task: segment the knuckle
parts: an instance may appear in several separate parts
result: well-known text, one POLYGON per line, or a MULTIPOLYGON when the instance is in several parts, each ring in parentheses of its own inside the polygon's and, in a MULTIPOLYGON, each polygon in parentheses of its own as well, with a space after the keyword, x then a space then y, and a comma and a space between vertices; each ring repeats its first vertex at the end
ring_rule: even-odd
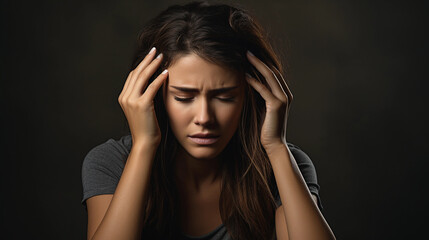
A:
POLYGON ((152 82, 150 85, 149 83, 149 87, 148 85, 147 90, 152 91, 154 90, 154 86, 152 82))
POLYGON ((138 111, 142 109, 146 106, 146 102, 144 101, 144 97, 141 97, 141 98, 129 100, 128 103, 129 108, 134 109, 132 110, 136 110, 138 111))
POLYGON ((120 95, 117 99, 117 100, 120 104, 122 101, 122 96, 120 95))
POLYGON ((272 75, 272 72, 267 69, 264 69, 263 71, 263 75, 266 76, 270 76, 271 73, 272 75))
POLYGON ((280 100, 280 101, 284 103, 288 101, 288 99, 289 99, 287 95, 285 95, 281 97, 280 100))
POLYGON ((146 80, 148 77, 147 68, 141 72, 138 76, 138 79, 142 79, 146 80))
POLYGON ((135 102, 134 101, 130 99, 126 99, 124 102, 126 106, 133 107, 134 107, 135 102))
POLYGON ((145 96, 143 96, 140 100, 140 102, 141 106, 145 106, 149 104, 150 102, 150 100, 145 96))
POLYGON ((276 101, 276 107, 279 109, 285 108, 287 104, 285 104, 287 103, 282 101, 278 100, 280 101, 276 101))
MULTIPOLYGON (((155 86, 152 84, 151 84, 147 87, 146 92, 150 92, 151 93, 155 91, 155 86)), ((147 95, 148 94, 144 95, 147 96, 147 95)))
POLYGON ((128 75, 127 79, 131 79, 133 76, 135 72, 135 70, 134 70, 130 71, 130 73, 128 75))

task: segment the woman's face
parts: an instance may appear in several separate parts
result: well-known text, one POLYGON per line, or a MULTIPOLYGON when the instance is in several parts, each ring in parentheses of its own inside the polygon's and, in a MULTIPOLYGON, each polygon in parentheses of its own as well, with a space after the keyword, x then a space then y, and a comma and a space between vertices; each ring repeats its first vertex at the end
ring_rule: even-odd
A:
POLYGON ((234 134, 238 126, 243 106, 244 98, 243 84, 233 72, 207 61, 194 54, 190 54, 179 58, 168 68, 169 76, 163 87, 164 101, 169 119, 170 126, 176 138, 185 151, 191 156, 198 159, 212 159, 222 152, 234 134), (218 136, 217 138, 193 138, 190 136, 200 133, 209 133, 218 136))

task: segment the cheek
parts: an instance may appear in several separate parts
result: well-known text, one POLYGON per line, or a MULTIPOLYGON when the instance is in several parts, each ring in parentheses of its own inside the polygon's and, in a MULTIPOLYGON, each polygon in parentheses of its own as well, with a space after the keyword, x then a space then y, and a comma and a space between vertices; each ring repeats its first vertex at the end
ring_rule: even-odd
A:
POLYGON ((171 124, 176 126, 179 125, 183 124, 184 120, 185 122, 186 114, 183 114, 183 109, 181 106, 174 102, 170 100, 167 100, 166 110, 171 124))
POLYGON ((238 104, 239 105, 236 105, 220 109, 219 110, 217 115, 219 120, 228 128, 235 128, 238 123, 240 119, 242 109, 242 105, 238 104))

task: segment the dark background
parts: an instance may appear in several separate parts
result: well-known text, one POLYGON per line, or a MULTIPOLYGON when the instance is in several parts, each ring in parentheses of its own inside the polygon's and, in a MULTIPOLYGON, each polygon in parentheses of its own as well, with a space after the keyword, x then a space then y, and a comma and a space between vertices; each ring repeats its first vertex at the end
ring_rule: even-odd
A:
MULTIPOLYGON (((428 60, 425 16, 429 10, 424 2, 396 1, 239 1, 257 16, 269 33, 276 49, 289 64, 288 83, 295 97, 288 123, 288 141, 300 146, 312 159, 317 171, 325 217, 338 239, 411 239, 424 236, 427 223, 428 123, 426 88, 428 60)), ((110 138, 118 139, 125 131, 125 119, 117 99, 127 76, 138 33, 142 24, 173 3, 183 3, 188 1, 45 1, 1 1, 1 84, 2 156, 2 223, 4 239, 86 239, 87 216, 82 205, 81 165, 87 151, 110 138)))

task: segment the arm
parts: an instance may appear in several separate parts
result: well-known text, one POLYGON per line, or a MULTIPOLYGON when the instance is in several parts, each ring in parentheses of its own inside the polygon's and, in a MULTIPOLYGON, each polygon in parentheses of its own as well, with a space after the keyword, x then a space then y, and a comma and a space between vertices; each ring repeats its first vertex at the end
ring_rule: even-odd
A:
POLYGON ((147 144, 136 144, 132 148, 122 174, 121 178, 113 195, 113 197, 101 195, 87 199, 88 213, 88 239, 140 239, 141 235, 144 205, 143 204, 147 190, 153 161, 157 148, 147 144))
POLYGON ((276 211, 276 231, 278 235, 278 239, 336 239, 332 231, 317 206, 316 199, 313 198, 307 187, 304 179, 293 156, 286 144, 281 144, 274 148, 270 149, 267 153, 273 169, 282 204, 276 211))
POLYGON ((261 144, 265 149, 273 169, 280 197, 283 204, 284 222, 276 225, 276 233, 280 232, 284 233, 287 228, 288 239, 284 234, 278 238, 295 240, 298 239, 335 239, 335 236, 315 203, 313 201, 304 179, 292 154, 286 143, 286 134, 287 118, 293 96, 279 70, 274 67, 270 68, 257 57, 248 51, 247 56, 250 63, 254 65, 257 69, 264 77, 266 82, 257 79, 248 74, 246 78, 247 82, 264 98, 266 105, 266 112, 265 117, 261 131, 261 144), (283 228, 283 230, 277 228, 283 228))
MULTIPOLYGON (((277 239, 284 240, 289 240, 289 238, 287 229, 285 220, 284 209, 282 205, 276 209, 275 215, 275 219, 276 233, 277 239)), ((316 195, 312 194, 313 201, 314 201, 317 206, 317 200, 318 202, 316 195)))
POLYGON ((159 89, 167 78, 168 69, 166 69, 155 79, 148 84, 149 79, 160 66, 163 54, 161 53, 153 60, 157 48, 153 47, 135 69, 130 72, 118 100, 127 118, 131 132, 133 145, 122 173, 121 177, 110 202, 108 202, 110 197, 104 198, 93 198, 88 206, 88 214, 98 214, 98 216, 88 216, 89 224, 88 230, 96 229, 94 235, 90 231, 88 234, 88 239, 140 239, 143 227, 144 201, 145 201, 153 163, 157 149, 162 137, 154 109, 154 98, 159 89), (99 203, 103 206, 108 206, 107 210, 101 209, 99 203), (99 216, 104 212, 106 213, 103 217, 99 216), (102 219, 99 224, 99 219, 102 219))

